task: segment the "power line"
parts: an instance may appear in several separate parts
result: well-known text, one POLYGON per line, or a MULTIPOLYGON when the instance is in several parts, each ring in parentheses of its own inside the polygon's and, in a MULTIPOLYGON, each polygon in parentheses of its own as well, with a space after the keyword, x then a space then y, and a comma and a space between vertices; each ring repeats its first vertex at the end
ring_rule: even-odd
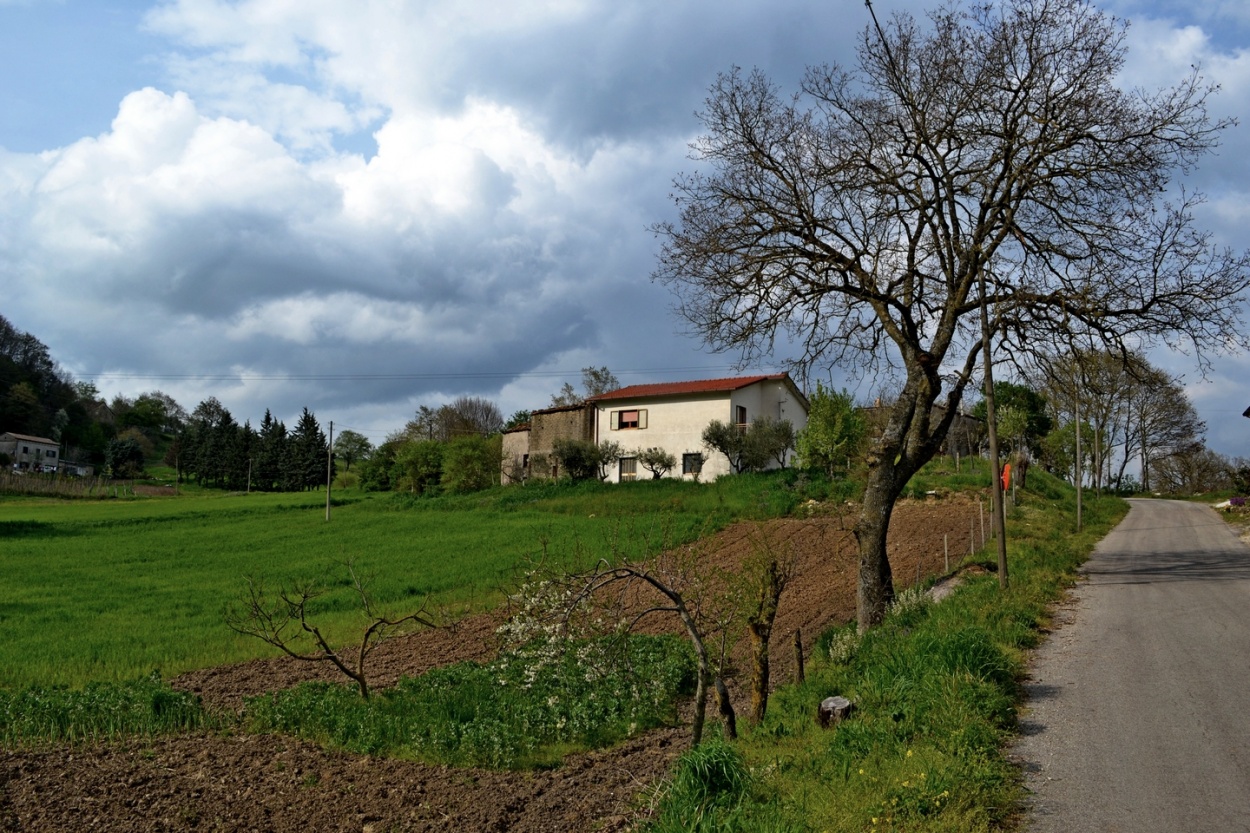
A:
MULTIPOLYGON (((392 380, 405 381, 428 380, 555 378, 564 378, 581 374, 582 368, 571 370, 500 372, 405 373, 401 374, 352 373, 266 374, 211 373, 199 374, 188 373, 174 374, 102 371, 80 374, 86 379, 192 381, 212 382, 291 381, 383 381, 392 380)), ((661 368, 614 370, 613 375, 637 375, 697 372, 705 373, 732 372, 736 367, 732 365, 714 365, 661 368)))

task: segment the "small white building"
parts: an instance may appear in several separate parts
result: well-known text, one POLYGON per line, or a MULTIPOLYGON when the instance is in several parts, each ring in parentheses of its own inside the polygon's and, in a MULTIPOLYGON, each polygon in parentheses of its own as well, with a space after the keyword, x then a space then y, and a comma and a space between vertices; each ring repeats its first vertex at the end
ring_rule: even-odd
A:
POLYGON ((668 452, 677 460, 677 467, 667 476, 710 480, 733 471, 724 455, 707 449, 702 442, 703 431, 713 420, 743 426, 763 417, 791 422, 796 433, 806 427, 809 404, 787 373, 730 378, 629 386, 591 398, 587 404, 593 409, 594 442, 616 441, 622 446, 622 457, 608 473, 608 482, 650 478, 651 474, 637 462, 636 452, 656 446, 668 452))
POLYGON ((0 452, 8 455, 15 469, 37 471, 56 471, 58 467, 59 445, 55 440, 27 435, 6 432, 0 435, 0 452))

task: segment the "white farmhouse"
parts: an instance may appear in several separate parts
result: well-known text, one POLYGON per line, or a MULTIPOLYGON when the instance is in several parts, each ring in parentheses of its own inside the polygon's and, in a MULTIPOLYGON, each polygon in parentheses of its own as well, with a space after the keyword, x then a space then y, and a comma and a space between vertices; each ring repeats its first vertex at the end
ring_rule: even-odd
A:
POLYGON ((59 443, 51 439, 16 433, 7 432, 0 435, 0 453, 7 454, 15 470, 56 471, 58 466, 59 443))
POLYGON ((621 444, 623 454, 616 466, 609 470, 607 480, 613 482, 648 478, 652 475, 637 462, 637 451, 657 447, 671 453, 679 465, 667 476, 709 480, 733 472, 724 455, 703 447, 702 432, 714 420, 744 426, 761 417, 789 421, 797 432, 806 427, 809 404, 787 373, 630 386, 591 398, 587 404, 593 411, 593 440, 597 442, 614 441, 621 444))

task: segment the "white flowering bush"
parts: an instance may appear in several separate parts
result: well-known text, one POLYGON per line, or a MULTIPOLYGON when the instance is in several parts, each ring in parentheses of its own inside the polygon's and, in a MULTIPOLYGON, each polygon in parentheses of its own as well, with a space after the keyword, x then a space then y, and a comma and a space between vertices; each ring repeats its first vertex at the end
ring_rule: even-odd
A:
POLYGON ((848 663, 853 659, 861 641, 861 637, 854 628, 844 628, 835 632, 830 639, 828 653, 831 662, 842 665, 848 663))
POLYGON ((343 686, 315 683, 248 701, 248 727, 259 732, 284 732, 352 751, 418 759, 454 765, 517 768, 549 764, 571 749, 598 747, 675 719, 675 702, 693 689, 694 665, 691 648, 680 638, 632 636, 628 638, 606 637, 594 640, 538 639, 505 653, 492 663, 463 663, 436 669, 420 677, 402 679, 397 686, 365 702, 343 686))

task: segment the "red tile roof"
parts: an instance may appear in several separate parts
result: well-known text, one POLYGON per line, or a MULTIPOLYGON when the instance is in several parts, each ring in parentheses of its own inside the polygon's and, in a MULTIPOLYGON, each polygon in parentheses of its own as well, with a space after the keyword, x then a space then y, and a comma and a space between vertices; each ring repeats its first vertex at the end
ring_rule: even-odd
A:
POLYGON ((714 393, 734 391, 762 381, 774 380, 778 381, 787 380, 789 375, 783 373, 777 374, 759 375, 743 377, 634 385, 622 388, 593 397, 589 401, 596 402, 610 400, 631 399, 703 393, 714 393))

